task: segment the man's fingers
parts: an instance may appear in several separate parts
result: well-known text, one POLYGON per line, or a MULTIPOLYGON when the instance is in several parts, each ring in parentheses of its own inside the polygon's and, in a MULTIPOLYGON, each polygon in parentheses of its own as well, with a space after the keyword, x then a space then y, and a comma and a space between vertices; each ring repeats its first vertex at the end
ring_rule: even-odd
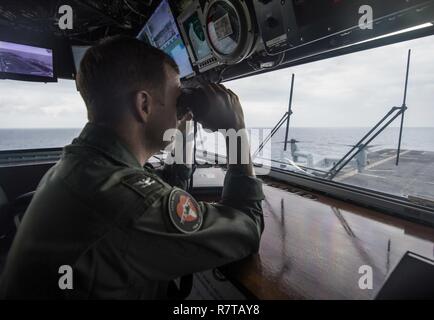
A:
POLYGON ((227 94, 228 93, 227 89, 228 90, 224 85, 220 84, 214 84, 215 86, 219 92, 227 94))
POLYGON ((215 83, 209 83, 208 85, 204 87, 205 89, 214 94, 224 96, 230 95, 231 93, 236 96, 231 90, 227 89, 224 85, 215 83))
POLYGON ((214 83, 210 83, 208 87, 204 90, 207 91, 207 96, 209 100, 215 99, 219 100, 223 99, 226 103, 226 108, 229 103, 230 105, 230 97, 227 91, 220 85, 214 83))
POLYGON ((223 94, 223 90, 222 89, 218 84, 212 83, 210 85, 212 89, 213 89, 215 93, 221 95, 223 94))
POLYGON ((219 88, 227 94, 231 95, 235 98, 238 99, 238 96, 230 89, 221 84, 218 84, 219 88))
POLYGON ((237 100, 239 100, 238 94, 237 96, 231 89, 227 89, 229 93, 233 95, 233 97, 237 100))
POLYGON ((217 93, 216 92, 214 88, 212 87, 210 83, 209 84, 205 84, 201 86, 203 92, 209 100, 213 99, 217 93))

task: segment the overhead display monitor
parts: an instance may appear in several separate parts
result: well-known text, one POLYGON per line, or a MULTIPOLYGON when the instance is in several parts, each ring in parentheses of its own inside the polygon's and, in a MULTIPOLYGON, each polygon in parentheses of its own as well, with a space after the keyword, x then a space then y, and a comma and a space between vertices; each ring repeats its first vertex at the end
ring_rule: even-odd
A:
POLYGON ((3 41, 0 41, 0 77, 7 78, 29 80, 38 78, 42 80, 45 79, 49 81, 55 79, 53 65, 53 53, 51 49, 3 41))
POLYGON ((216 67, 220 64, 218 60, 214 55, 207 40, 204 22, 203 12, 198 0, 193 0, 183 11, 178 17, 178 25, 187 48, 187 51, 193 64, 197 67, 200 73, 207 71, 216 67))
POLYGON ((198 15, 198 12, 196 11, 189 17, 183 22, 183 27, 187 35, 192 49, 195 57, 197 61, 203 60, 203 59, 208 57, 212 53, 207 43, 204 31, 198 15))
POLYGON ((187 77, 194 74, 194 73, 187 51, 177 27, 175 20, 167 0, 163 0, 146 23, 137 37, 140 40, 148 42, 153 46, 162 50, 173 58, 179 67, 181 78, 187 77))

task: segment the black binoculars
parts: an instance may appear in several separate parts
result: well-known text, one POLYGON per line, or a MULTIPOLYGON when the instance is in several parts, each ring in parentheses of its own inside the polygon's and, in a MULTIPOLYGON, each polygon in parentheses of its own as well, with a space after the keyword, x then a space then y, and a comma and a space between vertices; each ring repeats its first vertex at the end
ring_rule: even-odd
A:
POLYGON ((205 116, 208 111, 209 104, 208 99, 205 93, 203 88, 198 87, 194 88, 181 88, 182 92, 177 101, 177 115, 178 119, 182 119, 189 111, 192 113, 195 120, 200 120, 204 116, 205 116))

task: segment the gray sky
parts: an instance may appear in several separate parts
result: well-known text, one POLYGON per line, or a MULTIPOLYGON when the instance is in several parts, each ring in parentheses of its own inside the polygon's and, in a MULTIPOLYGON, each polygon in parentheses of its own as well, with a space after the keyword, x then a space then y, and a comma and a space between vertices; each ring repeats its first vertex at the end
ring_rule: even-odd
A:
POLYGON ((402 102, 408 48, 412 50, 412 58, 407 105, 409 109, 405 124, 409 126, 434 127, 434 36, 361 52, 286 69, 254 77, 231 82, 227 85, 241 98, 248 126, 274 125, 288 108, 291 74, 295 72, 292 125, 304 127, 364 127, 371 126, 377 121, 394 105, 401 106, 402 102))
MULTIPOLYGON (((227 86, 240 96, 248 127, 263 126, 273 126, 287 109, 291 74, 296 74, 291 125, 301 127, 370 127, 377 121, 394 105, 401 106, 402 100, 407 50, 412 49, 412 61, 407 104, 409 108, 405 122, 405 126, 434 127, 434 36, 407 42, 304 65, 227 83, 227 86)), ((72 81, 59 80, 59 83, 51 83, 47 84, 0 80, 0 128, 43 128, 82 127, 86 122, 85 106, 72 81)))

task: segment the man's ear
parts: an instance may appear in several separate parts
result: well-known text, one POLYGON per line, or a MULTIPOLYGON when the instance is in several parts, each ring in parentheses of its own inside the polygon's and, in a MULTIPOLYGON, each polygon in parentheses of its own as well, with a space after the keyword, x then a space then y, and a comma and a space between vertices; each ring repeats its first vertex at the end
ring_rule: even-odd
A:
POLYGON ((138 118, 139 121, 145 123, 148 121, 149 115, 151 111, 151 102, 152 98, 151 97, 148 93, 147 91, 139 91, 135 94, 134 99, 134 109, 135 113, 138 118))

